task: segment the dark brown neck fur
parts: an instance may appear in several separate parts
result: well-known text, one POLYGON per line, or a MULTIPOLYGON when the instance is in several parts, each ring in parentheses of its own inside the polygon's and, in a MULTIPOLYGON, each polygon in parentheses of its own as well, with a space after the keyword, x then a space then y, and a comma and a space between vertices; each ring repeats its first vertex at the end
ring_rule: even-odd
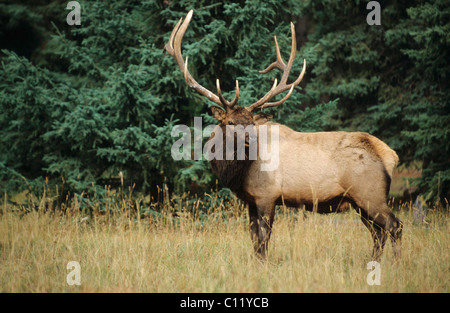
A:
POLYGON ((248 171, 249 167, 253 161, 249 160, 214 160, 216 159, 210 161, 211 167, 214 172, 219 178, 225 187, 230 188, 234 192, 238 192, 241 188, 248 171))
MULTIPOLYGON (((234 160, 226 160, 226 148, 225 133, 225 129, 223 129, 223 133, 224 137, 222 142, 223 144, 222 149, 222 153, 218 153, 223 156, 222 160, 214 159, 210 160, 211 167, 213 171, 218 177, 221 182, 225 187, 230 188, 233 192, 237 193, 241 191, 243 182, 247 175, 248 170, 250 166, 253 161, 248 159, 248 149, 246 149, 245 160, 237 160, 237 154, 234 150, 234 160)), ((215 152, 215 148, 221 149, 219 147, 215 147, 211 149, 215 152)), ((213 134, 209 140, 211 140, 214 136, 213 134)), ((235 146, 236 148, 236 141, 235 146)))

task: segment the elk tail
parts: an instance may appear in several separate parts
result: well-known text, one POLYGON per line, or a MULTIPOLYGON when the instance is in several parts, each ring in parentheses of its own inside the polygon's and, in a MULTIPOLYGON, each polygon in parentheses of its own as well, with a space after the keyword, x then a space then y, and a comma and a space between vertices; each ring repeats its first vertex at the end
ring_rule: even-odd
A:
POLYGON ((373 136, 369 136, 370 143, 371 143, 375 153, 380 157, 384 166, 386 170, 386 171, 392 180, 392 178, 394 169, 395 169, 398 163, 399 159, 397 153, 388 146, 388 145, 377 138, 373 136))

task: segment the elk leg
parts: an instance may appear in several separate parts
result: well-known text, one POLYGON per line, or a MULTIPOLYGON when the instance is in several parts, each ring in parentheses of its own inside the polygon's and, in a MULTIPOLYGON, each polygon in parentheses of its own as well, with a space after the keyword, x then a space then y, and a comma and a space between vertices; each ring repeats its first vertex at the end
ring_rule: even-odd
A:
POLYGON ((389 209, 387 206, 382 206, 382 210, 374 212, 372 215, 368 214, 365 210, 358 210, 361 216, 361 220, 371 233, 374 242, 374 246, 372 256, 373 260, 379 260, 382 254, 387 237, 389 236, 393 246, 394 256, 397 258, 400 254, 402 230, 402 223, 389 209))
POLYGON ((270 240, 271 230, 274 218, 274 204, 268 205, 263 205, 249 204, 249 214, 250 226, 249 224, 251 238, 252 240, 255 253, 261 260, 265 260, 267 252, 269 238, 270 240))
POLYGON ((400 257, 401 244, 402 232, 403 224, 400 219, 396 217, 391 213, 388 218, 386 225, 386 231, 389 233, 393 249, 395 259, 400 257))
POLYGON ((249 204, 249 226, 251 239, 253 243, 255 254, 259 255, 259 250, 260 244, 259 240, 258 219, 258 215, 257 208, 255 204, 249 204))
POLYGON ((361 210, 360 212, 360 216, 363 223, 368 229, 370 232, 372 236, 374 244, 372 255, 372 260, 377 261, 379 261, 381 257, 387 237, 385 233, 382 228, 378 225, 371 219, 368 216, 365 212, 361 210))
POLYGON ((259 257, 263 260, 265 260, 267 255, 268 245, 272 229, 274 219, 275 207, 274 201, 269 203, 256 203, 257 211, 257 218, 258 240, 258 246, 256 252, 259 257))

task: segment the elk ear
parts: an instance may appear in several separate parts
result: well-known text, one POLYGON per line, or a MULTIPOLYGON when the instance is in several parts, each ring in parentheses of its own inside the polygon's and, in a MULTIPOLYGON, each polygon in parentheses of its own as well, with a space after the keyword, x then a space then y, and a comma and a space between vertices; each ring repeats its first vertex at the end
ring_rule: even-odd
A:
POLYGON ((269 114, 263 113, 258 113, 253 116, 254 122, 255 124, 260 125, 265 123, 271 119, 274 116, 269 114))
POLYGON ((212 106, 211 109, 213 117, 217 120, 221 122, 222 121, 223 121, 227 113, 220 108, 216 106, 212 106))

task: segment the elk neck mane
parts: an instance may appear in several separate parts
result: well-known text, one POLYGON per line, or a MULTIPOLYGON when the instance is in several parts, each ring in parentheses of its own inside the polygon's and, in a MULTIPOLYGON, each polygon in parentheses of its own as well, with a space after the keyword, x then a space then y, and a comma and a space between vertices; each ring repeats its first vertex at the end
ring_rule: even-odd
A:
MULTIPOLYGON (((231 161, 226 159, 226 144, 224 136, 223 142, 223 153, 222 151, 223 159, 221 160, 215 159, 215 158, 209 161, 212 169, 224 186, 228 188, 234 192, 239 192, 245 179, 247 175, 248 170, 253 161, 248 159, 248 151, 246 151, 246 160, 238 160, 237 157, 236 151, 234 151, 234 157, 231 161)), ((214 136, 214 134, 207 140, 210 141, 214 136)), ((215 147, 211 149, 214 151, 215 147)), ((223 132, 224 135, 225 136, 225 132, 223 132)))

